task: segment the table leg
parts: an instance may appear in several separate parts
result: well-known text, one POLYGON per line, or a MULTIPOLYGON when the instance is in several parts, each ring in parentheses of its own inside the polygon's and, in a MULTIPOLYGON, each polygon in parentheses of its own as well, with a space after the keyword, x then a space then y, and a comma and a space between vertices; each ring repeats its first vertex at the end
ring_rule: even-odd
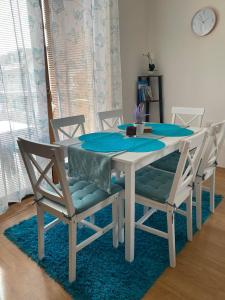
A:
POLYGON ((134 259, 134 252, 135 230, 135 169, 133 165, 128 165, 125 170, 125 259, 131 263, 134 259))

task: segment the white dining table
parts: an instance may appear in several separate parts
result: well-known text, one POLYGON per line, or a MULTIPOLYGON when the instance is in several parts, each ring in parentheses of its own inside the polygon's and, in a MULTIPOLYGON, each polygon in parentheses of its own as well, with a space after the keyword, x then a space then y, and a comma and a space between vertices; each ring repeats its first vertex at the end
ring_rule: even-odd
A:
MULTIPOLYGON (((187 137, 160 137, 160 140, 164 142, 166 146, 160 150, 148 152, 125 152, 116 154, 112 156, 112 169, 118 171, 117 174, 122 170, 125 174, 125 259, 130 262, 134 261, 135 243, 135 172, 140 169, 161 158, 179 149, 179 142, 187 137)), ((81 143, 78 138, 74 138, 76 139, 71 139, 60 142, 60 143, 65 149, 67 152, 67 147, 72 144, 81 143)), ((196 133, 200 130, 200 128, 196 128, 188 127, 196 133)), ((118 132, 118 129, 115 129, 115 132, 118 132)), ((110 129, 111 133, 114 130, 110 129)), ((147 138, 147 135, 143 136, 147 138)))

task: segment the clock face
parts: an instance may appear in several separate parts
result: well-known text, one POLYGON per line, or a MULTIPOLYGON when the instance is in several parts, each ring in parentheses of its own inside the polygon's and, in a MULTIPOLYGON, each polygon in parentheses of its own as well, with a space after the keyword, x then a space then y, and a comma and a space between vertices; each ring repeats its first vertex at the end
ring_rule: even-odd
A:
POLYGON ((216 16, 215 11, 211 8, 204 8, 200 10, 193 16, 192 23, 192 28, 193 32, 199 36, 204 36, 210 33, 214 28, 216 24, 216 16))

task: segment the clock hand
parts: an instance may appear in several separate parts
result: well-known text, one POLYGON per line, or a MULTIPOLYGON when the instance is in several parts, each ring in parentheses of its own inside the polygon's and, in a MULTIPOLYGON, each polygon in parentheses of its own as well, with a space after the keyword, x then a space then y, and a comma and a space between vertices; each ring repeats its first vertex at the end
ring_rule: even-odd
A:
POLYGON ((207 18, 201 22, 204 24, 209 18, 210 17, 207 18))
POLYGON ((202 24, 203 20, 203 18, 200 14, 199 16, 200 21, 202 24))

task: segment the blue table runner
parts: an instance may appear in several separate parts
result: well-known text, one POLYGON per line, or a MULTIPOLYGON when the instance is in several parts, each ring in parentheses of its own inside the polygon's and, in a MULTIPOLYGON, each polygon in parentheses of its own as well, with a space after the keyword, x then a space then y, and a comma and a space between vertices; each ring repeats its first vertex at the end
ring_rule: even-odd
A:
POLYGON ((109 155, 105 155, 101 153, 93 152, 86 151, 81 148, 79 144, 78 144, 68 146, 68 174, 70 177, 74 177, 80 180, 84 180, 96 184, 97 187, 105 191, 111 195, 111 158, 109 155))

